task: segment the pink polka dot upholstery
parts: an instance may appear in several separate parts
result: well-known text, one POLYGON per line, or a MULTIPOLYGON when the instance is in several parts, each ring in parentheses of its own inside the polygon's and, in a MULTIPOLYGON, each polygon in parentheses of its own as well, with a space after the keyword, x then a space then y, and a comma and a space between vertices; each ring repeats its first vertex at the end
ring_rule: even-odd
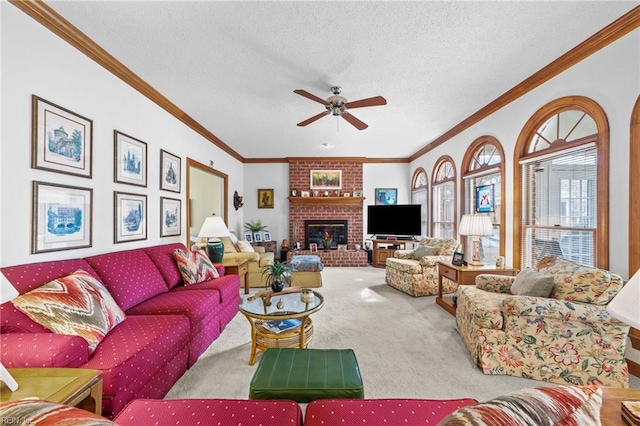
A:
POLYGON ((459 408, 477 403, 474 399, 435 400, 423 399, 325 399, 311 402, 307 406, 305 414, 305 426, 337 426, 352 425, 375 426, 398 425, 437 425, 439 421, 459 408))
POLYGON ((178 285, 183 284, 183 280, 173 255, 175 249, 187 250, 183 243, 177 243, 155 246, 143 249, 153 262, 161 274, 168 288, 170 289, 178 285))
POLYGON ((177 287, 171 290, 177 292, 181 291, 202 290, 214 290, 220 293, 220 303, 226 304, 235 302, 237 304, 240 300, 240 295, 239 291, 240 287, 240 280, 238 275, 228 275, 226 276, 222 276, 213 280, 204 281, 200 283, 177 287))
POLYGON ((87 261, 98 274, 110 293, 121 308, 126 311, 133 306, 161 293, 168 291, 167 287, 159 271, 144 250, 138 249, 110 253, 86 258, 87 261))
POLYGON ((213 289, 211 292, 193 291, 172 292, 159 295, 139 304, 127 311, 127 315, 147 315, 180 314, 188 316, 190 323, 190 335, 191 341, 190 345, 189 366, 193 365, 197 359, 220 334, 219 307, 219 293, 213 289))
POLYGON ((300 406, 295 402, 286 400, 258 401, 223 399, 180 399, 176 400, 134 400, 113 420, 121 426, 161 425, 165 426, 176 425, 205 425, 214 426, 218 425, 249 426, 302 426, 302 414, 300 406))
POLYGON ((80 336, 62 335, 51 333, 7 333, 2 335, 0 351, 2 362, 5 367, 22 368, 80 367, 88 361, 90 353, 87 341, 80 336))

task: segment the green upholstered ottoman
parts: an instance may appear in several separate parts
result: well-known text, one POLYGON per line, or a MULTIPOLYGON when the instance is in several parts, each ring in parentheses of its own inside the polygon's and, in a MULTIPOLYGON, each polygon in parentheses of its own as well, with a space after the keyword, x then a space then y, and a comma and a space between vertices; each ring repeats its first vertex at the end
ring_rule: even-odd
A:
POLYGON ((364 399, 364 388, 357 361, 352 349, 311 349, 289 348, 269 348, 264 353, 255 372, 250 385, 249 399, 288 399, 303 403, 326 398, 337 398, 364 399))

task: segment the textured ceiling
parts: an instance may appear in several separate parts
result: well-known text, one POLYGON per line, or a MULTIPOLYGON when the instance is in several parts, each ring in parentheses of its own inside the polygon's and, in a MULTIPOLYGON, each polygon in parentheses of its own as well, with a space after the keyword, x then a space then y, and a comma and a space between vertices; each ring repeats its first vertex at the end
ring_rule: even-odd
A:
POLYGON ((328 156, 407 157, 640 3, 636 1, 506 2, 463 1, 417 2, 340 2, 140 1, 47 1, 47 4, 244 158, 328 156), (349 101, 380 95, 387 99, 388 105, 350 110, 370 127, 360 132, 344 120, 329 115, 301 128, 295 124, 323 111, 323 105, 292 93, 297 88, 327 99, 332 85, 340 85, 349 101))

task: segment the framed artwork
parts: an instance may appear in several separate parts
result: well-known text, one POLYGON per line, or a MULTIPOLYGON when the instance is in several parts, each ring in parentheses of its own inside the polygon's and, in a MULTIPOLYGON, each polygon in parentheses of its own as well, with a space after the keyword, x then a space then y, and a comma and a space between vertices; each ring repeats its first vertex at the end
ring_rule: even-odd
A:
POLYGON ((337 247, 337 251, 344 252, 348 251, 347 250, 347 244, 338 244, 337 247))
POLYGON ((114 192, 114 243, 118 243, 141 240, 147 240, 147 196, 145 195, 118 192, 114 192))
POLYGON ((271 241, 271 236, 270 232, 264 232, 263 235, 263 241, 271 241))
POLYGON ((147 187, 147 144, 139 140, 118 131, 114 129, 114 182, 147 187))
POLYGON ((181 191, 181 158, 161 149, 160 152, 161 159, 160 164, 160 189, 180 193, 181 191))
POLYGON ((301 191, 301 197, 310 197, 310 191, 301 191))
POLYGON ((274 189, 258 189, 258 208, 274 208, 274 189))
POLYGON ((397 205, 397 188, 375 188, 375 205, 397 205))
POLYGON ((254 232, 253 234, 253 238, 254 242, 258 243, 262 242, 262 234, 259 232, 254 232))
POLYGON ((351 195, 352 194, 348 192, 344 192, 343 195, 343 197, 350 197, 351 195))
POLYGON ((32 241, 31 254, 90 247, 92 246, 92 189, 34 181, 32 191, 32 241))
POLYGON ((476 187, 476 206, 475 210, 479 213, 486 213, 494 211, 494 184, 489 184, 476 187))
POLYGON ((360 190, 354 190, 353 192, 353 196, 356 197, 362 197, 362 191, 360 190))
POLYGON ((247 242, 253 242, 252 232, 247 232, 245 234, 244 232, 244 237, 247 242))
POLYGON ((292 194, 290 195, 294 197, 298 196, 298 191, 295 189, 291 189, 290 194, 292 194))
POLYGON ((160 202, 161 221, 160 230, 160 237, 176 236, 181 234, 181 200, 164 197, 160 197, 160 202))
POLYGON ((69 110, 45 100, 32 94, 32 168, 64 173, 88 178, 92 178, 92 121, 69 110))
POLYGON ((456 266, 463 266, 464 262, 464 253, 458 252, 454 252, 452 260, 452 264, 456 266))
POLYGON ((310 189, 325 190, 341 189, 342 187, 341 183, 342 179, 342 170, 310 170, 310 189))
POLYGON ((309 249, 311 253, 317 252, 317 247, 318 249, 317 243, 310 243, 309 245, 309 249))

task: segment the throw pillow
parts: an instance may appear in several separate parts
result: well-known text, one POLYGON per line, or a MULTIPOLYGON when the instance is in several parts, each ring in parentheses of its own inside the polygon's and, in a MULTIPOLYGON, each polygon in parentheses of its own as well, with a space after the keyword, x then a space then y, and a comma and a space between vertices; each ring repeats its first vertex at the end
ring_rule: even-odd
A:
POLYGON ((88 342, 89 350, 93 351, 104 338, 110 330, 125 319, 126 315, 117 304, 101 282, 83 270, 78 270, 72 274, 59 278, 19 296, 12 301, 13 305, 36 322, 57 334, 76 335, 82 337, 88 342))
POLYGON ((0 418, 4 420, 2 424, 13 424, 45 426, 67 425, 82 426, 115 426, 116 424, 103 417, 83 409, 41 400, 27 399, 20 399, 20 400, 4 402, 0 404, 0 418))
POLYGON ((176 249, 174 252, 174 257, 185 284, 194 284, 220 277, 218 272, 205 253, 201 250, 191 251, 187 251, 180 249, 176 249))
POLYGON ((256 251, 254 249, 248 241, 241 240, 243 241, 238 241, 237 246, 238 250, 241 252, 247 252, 251 253, 256 251))
POLYGON ((461 408, 452 413, 440 422, 437 426, 527 426, 534 425, 539 426, 570 425, 591 426, 600 425, 600 410, 602 403, 602 390, 597 386, 554 386, 520 390, 494 399, 489 401, 461 408))
POLYGON ((541 297, 549 297, 554 287, 554 280, 553 276, 543 274, 530 268, 525 268, 517 275, 511 287, 511 293, 515 295, 519 295, 541 297))
POLYGON ((236 253, 237 251, 235 245, 236 243, 229 237, 221 237, 219 238, 222 242, 224 247, 224 253, 236 253))
POLYGON ((438 249, 437 247, 425 246, 419 246, 414 250, 412 258, 415 260, 421 260, 423 256, 428 256, 437 255, 438 253, 438 249))

